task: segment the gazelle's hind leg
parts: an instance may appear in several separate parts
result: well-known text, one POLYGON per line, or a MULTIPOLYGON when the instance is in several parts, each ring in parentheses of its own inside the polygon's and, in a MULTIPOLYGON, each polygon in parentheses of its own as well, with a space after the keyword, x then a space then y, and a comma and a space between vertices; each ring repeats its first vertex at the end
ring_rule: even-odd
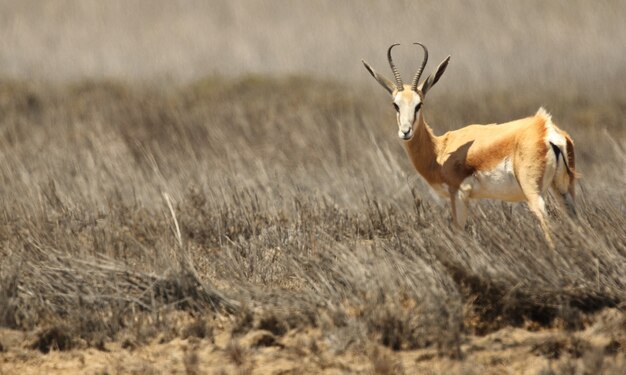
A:
POLYGON ((539 221, 546 240, 550 248, 554 248, 555 246, 551 235, 551 231, 548 223, 546 217, 545 202, 542 196, 538 194, 531 194, 527 196, 528 201, 527 201, 530 211, 536 216, 539 221))
POLYGON ((571 178, 570 181, 568 188, 568 192, 565 196, 565 201, 569 211, 572 216, 576 217, 577 215, 576 204, 575 202, 576 198, 575 183, 575 179, 571 178))
POLYGON ((550 248, 555 248, 552 238, 550 228, 546 218, 545 202, 541 194, 541 190, 539 184, 535 182, 539 178, 531 178, 527 175, 518 176, 518 181, 527 200, 527 203, 530 210, 538 219, 546 241, 550 248))
POLYGON ((569 215, 573 217, 576 216, 575 199, 575 178, 573 174, 568 171, 564 162, 557 159, 558 164, 556 173, 552 181, 551 185, 556 197, 559 206, 567 211, 569 215))
POLYGON ((570 217, 576 218, 577 214, 575 202, 575 190, 573 181, 565 192, 555 184, 552 186, 554 194, 559 205, 563 209, 568 213, 570 217))

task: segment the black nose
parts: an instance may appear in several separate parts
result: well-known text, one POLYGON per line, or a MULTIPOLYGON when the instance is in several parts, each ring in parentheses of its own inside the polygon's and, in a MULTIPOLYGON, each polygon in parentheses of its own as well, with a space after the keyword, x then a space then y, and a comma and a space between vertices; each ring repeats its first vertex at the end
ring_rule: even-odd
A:
POLYGON ((408 135, 411 131, 411 129, 410 129, 406 131, 403 131, 404 136, 405 135, 408 135))

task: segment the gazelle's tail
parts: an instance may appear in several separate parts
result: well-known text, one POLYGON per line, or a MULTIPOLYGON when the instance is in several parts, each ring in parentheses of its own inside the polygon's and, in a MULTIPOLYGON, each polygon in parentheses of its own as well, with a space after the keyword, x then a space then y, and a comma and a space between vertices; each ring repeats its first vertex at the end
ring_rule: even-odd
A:
POLYGON ((552 182, 552 186, 565 202, 569 212, 575 214, 575 181, 581 177, 576 170, 574 145, 572 140, 567 133, 558 128, 552 121, 551 115, 543 108, 540 108, 536 115, 544 118, 547 132, 547 140, 556 159, 556 168, 552 182))

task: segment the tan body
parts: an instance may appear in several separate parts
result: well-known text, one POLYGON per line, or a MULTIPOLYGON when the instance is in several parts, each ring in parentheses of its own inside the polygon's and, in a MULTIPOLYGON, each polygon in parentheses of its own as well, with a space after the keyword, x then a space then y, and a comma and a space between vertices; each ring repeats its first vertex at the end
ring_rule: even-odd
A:
POLYGON ((558 196, 573 209, 575 172, 575 158, 573 144, 568 134, 557 127, 545 111, 541 109, 534 116, 502 124, 472 125, 446 133, 440 137, 435 136, 420 112, 413 138, 404 143, 415 168, 440 195, 451 199, 453 221, 460 226, 465 226, 467 206, 470 199, 488 198, 509 201, 527 201, 531 210, 539 219, 549 241, 551 241, 546 221, 543 195, 549 187, 553 187, 558 196), (553 144, 559 148, 558 160, 553 144))
POLYGON ((554 247, 546 217, 543 194, 552 186, 560 202, 574 215, 575 185, 576 178, 574 145, 569 135, 554 124, 549 114, 542 108, 533 116, 501 124, 471 125, 436 136, 425 121, 423 114, 423 104, 426 93, 435 85, 446 70, 450 57, 446 58, 426 80, 419 84, 419 80, 428 59, 428 51, 421 43, 414 43, 424 49, 424 59, 413 80, 412 85, 404 85, 391 57, 391 51, 396 44, 389 47, 387 54, 395 79, 395 83, 379 74, 363 60, 364 65, 371 75, 391 94, 397 114, 398 136, 403 139, 409 156, 415 168, 436 192, 451 200, 453 222, 462 228, 466 224, 468 200, 484 198, 508 201, 526 201, 530 209, 539 220, 549 246, 554 247))

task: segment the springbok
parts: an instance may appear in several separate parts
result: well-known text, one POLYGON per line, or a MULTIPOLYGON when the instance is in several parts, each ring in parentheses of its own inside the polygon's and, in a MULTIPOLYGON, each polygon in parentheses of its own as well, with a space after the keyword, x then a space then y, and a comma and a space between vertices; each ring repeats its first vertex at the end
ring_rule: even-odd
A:
POLYGON ((387 56, 396 84, 375 71, 366 61, 362 61, 369 73, 391 94, 396 112, 399 137, 403 140, 410 158, 416 170, 440 196, 450 198, 453 222, 460 228, 465 228, 469 199, 487 198, 514 202, 526 200, 529 208, 538 219, 549 247, 554 247, 546 215, 543 195, 550 186, 555 190, 560 205, 565 207, 575 216, 575 183, 576 179, 574 145, 569 135, 554 124, 550 114, 542 107, 532 116, 501 124, 470 125, 436 137, 424 118, 423 105, 425 96, 439 80, 448 66, 450 55, 419 85, 419 81, 428 60, 428 50, 422 43, 413 43, 423 48, 424 58, 410 85, 404 85, 390 53, 397 43, 388 47, 387 56))

